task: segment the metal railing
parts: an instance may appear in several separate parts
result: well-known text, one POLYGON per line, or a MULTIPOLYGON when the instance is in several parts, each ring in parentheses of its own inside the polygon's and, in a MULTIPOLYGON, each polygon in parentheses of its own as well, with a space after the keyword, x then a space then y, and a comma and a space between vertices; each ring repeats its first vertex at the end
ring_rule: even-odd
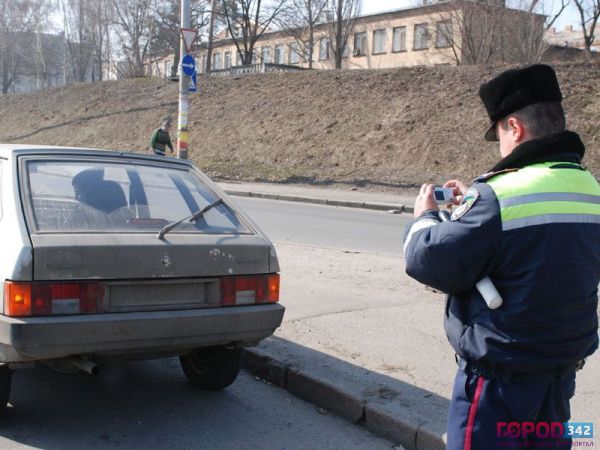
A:
POLYGON ((233 66, 228 69, 211 70, 208 74, 211 76, 230 76, 249 75, 273 72, 286 72, 308 70, 308 69, 302 67, 291 65, 264 63, 260 63, 258 64, 254 64, 237 66, 233 66))

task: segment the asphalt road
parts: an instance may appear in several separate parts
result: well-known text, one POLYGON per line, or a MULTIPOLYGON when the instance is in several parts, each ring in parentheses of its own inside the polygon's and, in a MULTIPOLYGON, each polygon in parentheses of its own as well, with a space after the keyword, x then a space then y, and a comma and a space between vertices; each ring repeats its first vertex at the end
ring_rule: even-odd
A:
POLYGON ((252 198, 234 197, 234 201, 257 223, 273 241, 292 242, 328 247, 395 255, 402 254, 402 235, 404 225, 412 219, 412 214, 392 214, 388 212, 349 208, 252 198))
POLYGON ((44 366, 15 373, 10 407, 0 419, 0 448, 89 449, 93 448, 152 449, 355 449, 390 449, 391 443, 370 434, 365 429, 349 423, 293 396, 281 389, 258 380, 243 372, 235 383, 224 391, 207 392, 194 389, 184 378, 177 359, 103 365, 100 375, 95 377, 81 372, 76 374, 60 374, 44 366))

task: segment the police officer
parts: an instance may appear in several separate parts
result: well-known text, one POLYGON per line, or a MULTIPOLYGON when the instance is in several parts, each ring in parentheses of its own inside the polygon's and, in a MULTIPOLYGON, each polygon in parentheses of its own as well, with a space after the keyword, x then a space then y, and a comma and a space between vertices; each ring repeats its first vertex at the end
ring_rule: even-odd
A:
POLYGON ((455 379, 448 420, 448 449, 488 450, 502 446, 534 446, 571 448, 571 439, 562 439, 549 429, 553 422, 567 422, 570 418, 569 402, 575 391, 575 373, 598 346, 598 286, 600 279, 600 187, 594 177, 581 163, 585 149, 578 135, 565 129, 565 118, 561 103, 562 96, 554 70, 548 66, 540 64, 504 72, 481 86, 479 93, 491 121, 484 139, 499 142, 501 159, 488 173, 480 177, 469 187, 454 179, 444 185, 454 190, 457 206, 449 221, 441 221, 431 185, 423 185, 415 203, 415 220, 405 228, 404 245, 407 273, 418 281, 448 293, 445 322, 447 336, 455 352, 459 368, 455 379), (475 285, 487 275, 503 298, 503 304, 497 309, 489 309, 475 285))

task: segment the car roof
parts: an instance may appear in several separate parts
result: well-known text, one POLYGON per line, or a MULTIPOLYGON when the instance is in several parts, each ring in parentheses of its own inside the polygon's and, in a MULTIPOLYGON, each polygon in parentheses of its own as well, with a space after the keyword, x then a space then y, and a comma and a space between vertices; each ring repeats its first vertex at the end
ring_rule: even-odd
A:
POLYGON ((132 158, 141 160, 156 161, 164 163, 177 164, 192 165, 191 161, 148 154, 111 150, 80 147, 53 146, 49 145, 10 144, 0 143, 0 158, 7 159, 13 159, 16 155, 31 154, 50 155, 54 154, 92 156, 132 159, 132 158))

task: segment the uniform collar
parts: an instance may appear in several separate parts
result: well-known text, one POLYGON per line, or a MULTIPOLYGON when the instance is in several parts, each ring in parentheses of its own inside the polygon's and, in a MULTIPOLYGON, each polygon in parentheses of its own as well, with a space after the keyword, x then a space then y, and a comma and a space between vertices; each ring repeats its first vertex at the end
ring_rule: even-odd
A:
POLYGON ((495 172, 510 169, 518 169, 528 165, 543 162, 571 162, 580 163, 585 153, 585 147, 578 135, 570 131, 565 131, 560 133, 550 135, 530 140, 516 147, 513 152, 501 160, 492 168, 490 172, 495 172))

